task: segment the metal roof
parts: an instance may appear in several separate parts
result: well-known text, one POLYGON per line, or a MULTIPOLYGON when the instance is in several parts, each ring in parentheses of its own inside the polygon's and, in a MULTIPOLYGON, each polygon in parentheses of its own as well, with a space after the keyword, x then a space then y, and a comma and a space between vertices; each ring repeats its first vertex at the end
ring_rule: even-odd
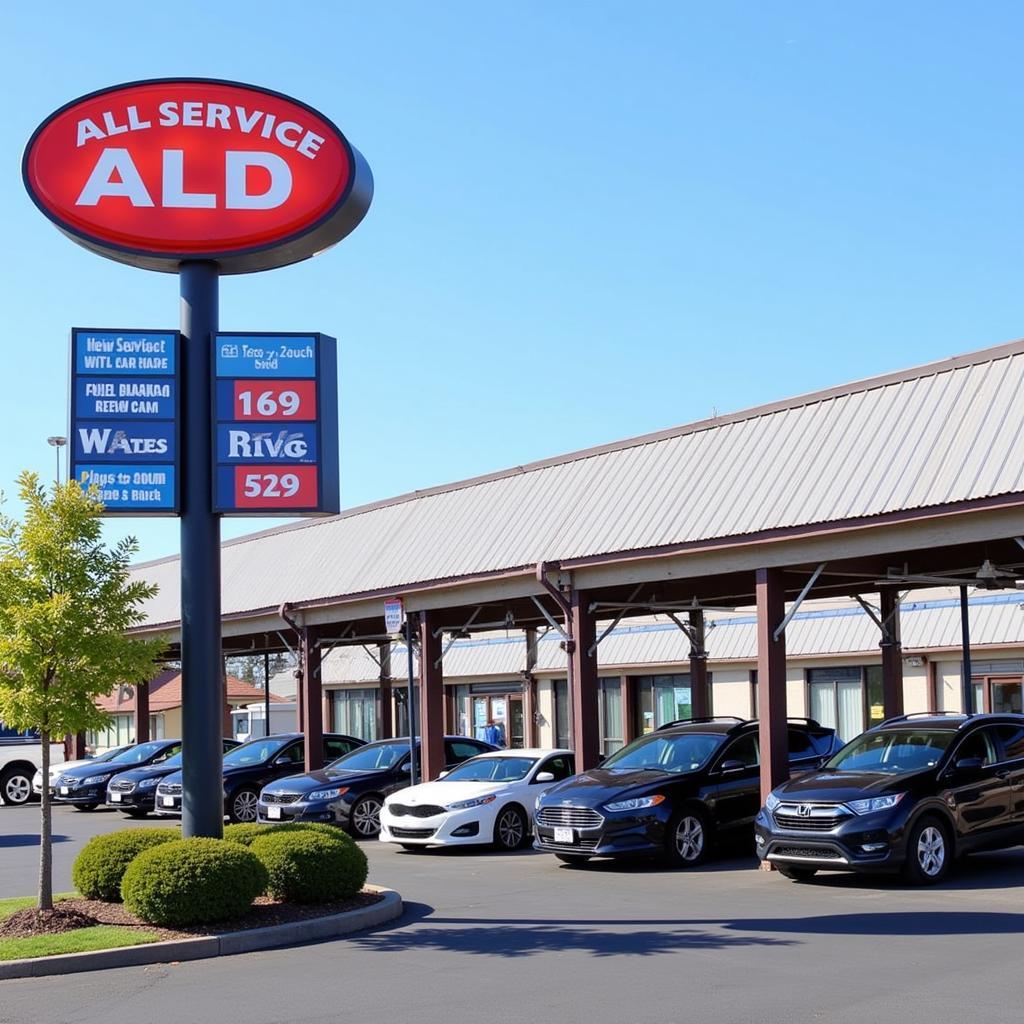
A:
MULTIPOLYGON (((284 600, 297 603, 369 593, 532 566, 541 561, 561 561, 756 534, 766 531, 868 518, 1024 491, 1024 461, 1019 456, 1024 428, 1024 341, 941 362, 449 485, 225 543, 222 554, 222 611, 227 615, 277 607, 284 600)), ((135 571, 161 588, 145 610, 150 624, 178 621, 178 558, 137 566, 135 571)))

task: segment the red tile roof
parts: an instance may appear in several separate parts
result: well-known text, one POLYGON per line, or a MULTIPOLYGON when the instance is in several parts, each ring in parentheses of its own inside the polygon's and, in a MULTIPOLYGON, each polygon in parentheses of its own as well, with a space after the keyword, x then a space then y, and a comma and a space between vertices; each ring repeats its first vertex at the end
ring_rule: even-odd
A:
MULTIPOLYGON (((182 679, 180 669, 166 669, 149 683, 150 701, 150 713, 181 707, 182 702, 182 679)), ((135 687, 131 685, 122 685, 97 702, 100 708, 110 713, 129 713, 135 711, 135 687)), ((243 704, 256 702, 264 700, 264 690, 230 675, 226 678, 228 703, 243 704)), ((279 704, 285 699, 272 694, 271 701, 279 704)))

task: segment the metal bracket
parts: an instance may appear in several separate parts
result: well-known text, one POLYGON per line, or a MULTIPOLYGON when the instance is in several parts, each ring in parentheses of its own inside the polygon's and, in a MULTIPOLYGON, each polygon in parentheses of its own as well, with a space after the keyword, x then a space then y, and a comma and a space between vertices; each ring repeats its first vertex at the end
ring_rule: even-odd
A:
POLYGON ((883 620, 879 609, 877 609, 858 594, 853 597, 879 629, 882 635, 883 644, 893 641, 890 625, 898 612, 902 601, 908 592, 897 595, 892 612, 883 620))
POLYGON ((531 599, 552 628, 556 630, 564 639, 569 640, 569 634, 555 619, 544 606, 538 597, 531 595, 531 599))
POLYGON ((298 656, 295 650, 288 642, 279 630, 277 634, 283 645, 288 651, 291 656, 298 662, 298 656))
POLYGON ((778 627, 773 631, 773 641, 777 642, 784 633, 786 627, 798 610, 828 563, 821 563, 817 567, 778 627))
MULTIPOLYGON (((592 656, 600 644, 617 626, 626 613, 627 607, 622 607, 609 626, 598 636, 593 644, 589 648, 587 652, 588 656, 592 656)), ((633 591, 630 595, 627 601, 627 606, 634 601, 641 590, 644 584, 640 583, 633 591)), ((595 611, 593 603, 590 608, 591 612, 595 611)))
POLYGON ((472 626, 482 610, 482 606, 478 606, 464 625, 460 627, 441 627, 434 630, 432 634, 435 639, 440 637, 444 632, 454 633, 466 631, 472 626))

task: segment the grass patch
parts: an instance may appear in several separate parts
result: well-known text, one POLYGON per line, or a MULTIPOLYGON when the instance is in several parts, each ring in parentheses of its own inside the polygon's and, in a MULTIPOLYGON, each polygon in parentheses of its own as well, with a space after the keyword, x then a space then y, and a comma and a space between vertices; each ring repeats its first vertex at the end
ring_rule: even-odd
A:
MULTIPOLYGON (((63 933, 12 939, 0 939, 0 961, 74 953, 135 945, 158 941, 159 937, 155 934, 127 927, 100 925, 63 933)), ((4 903, 14 902, 9 900, 4 903)))
MULTIPOLYGON (((24 897, 0 898, 0 921, 22 909, 33 907, 37 905, 37 897, 32 896, 24 897)), ((77 898, 79 893, 73 892, 54 894, 53 899, 55 903, 59 900, 77 898)))

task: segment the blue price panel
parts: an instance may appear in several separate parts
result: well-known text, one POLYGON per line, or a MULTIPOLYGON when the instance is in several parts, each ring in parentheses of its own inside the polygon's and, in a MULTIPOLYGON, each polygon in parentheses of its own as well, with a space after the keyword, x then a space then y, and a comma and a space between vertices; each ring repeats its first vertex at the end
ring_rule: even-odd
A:
POLYGON ((70 476, 88 486, 95 484, 110 515, 176 515, 179 509, 178 432, 180 339, 177 331, 159 331, 72 329, 70 476))
POLYGON ((336 339, 318 333, 294 334, 227 333, 215 335, 213 351, 215 381, 213 417, 216 425, 213 446, 215 511, 230 515, 330 515, 339 512, 336 339))

